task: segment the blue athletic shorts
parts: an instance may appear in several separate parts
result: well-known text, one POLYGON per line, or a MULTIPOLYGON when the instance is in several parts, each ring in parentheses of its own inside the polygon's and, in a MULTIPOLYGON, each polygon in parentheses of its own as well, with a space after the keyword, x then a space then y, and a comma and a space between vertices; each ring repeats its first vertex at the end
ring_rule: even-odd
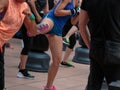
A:
POLYGON ((62 27, 60 27, 58 21, 57 23, 55 19, 54 21, 54 17, 53 19, 52 17, 48 15, 47 17, 47 15, 43 18, 48 18, 52 20, 54 23, 54 25, 51 31, 50 31, 46 34, 54 34, 58 36, 61 36, 62 38, 62 27))

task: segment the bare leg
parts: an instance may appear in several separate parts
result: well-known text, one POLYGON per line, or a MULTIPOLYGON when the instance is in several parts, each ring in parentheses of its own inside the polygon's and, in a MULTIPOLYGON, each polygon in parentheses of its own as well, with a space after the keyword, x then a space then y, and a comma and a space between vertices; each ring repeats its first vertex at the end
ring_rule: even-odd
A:
POLYGON ((78 28, 76 26, 72 26, 72 27, 66 35, 65 38, 68 38, 73 34, 78 31, 78 28))
POLYGON ((49 69, 48 74, 48 78, 46 87, 49 88, 54 85, 53 84, 53 83, 56 75, 58 71, 59 66, 62 56, 62 37, 54 35, 47 35, 49 42, 51 52, 53 61, 49 69))
POLYGON ((26 64, 28 56, 29 55, 21 55, 20 58, 20 69, 25 69, 26 64))
POLYGON ((68 62, 69 61, 69 57, 72 51, 73 50, 67 47, 63 58, 63 62, 68 62))

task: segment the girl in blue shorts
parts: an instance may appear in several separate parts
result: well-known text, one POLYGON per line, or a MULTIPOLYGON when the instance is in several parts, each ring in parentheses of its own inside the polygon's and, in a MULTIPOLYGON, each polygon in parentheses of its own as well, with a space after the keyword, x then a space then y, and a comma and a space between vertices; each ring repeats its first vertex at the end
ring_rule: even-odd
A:
POLYGON ((52 62, 48 72, 48 76, 47 83, 44 89, 45 90, 56 90, 55 86, 53 86, 53 83, 59 67, 60 61, 61 63, 62 55, 62 44, 63 46, 62 39, 62 29, 64 26, 67 20, 73 16, 75 17, 72 19, 72 23, 76 23, 74 22, 76 18, 79 15, 77 15, 79 12, 79 0, 59 0, 54 8, 51 10, 49 12, 44 18, 41 22, 41 23, 37 25, 38 28, 37 33, 40 34, 46 34, 47 37, 49 42, 51 52, 52 56, 53 62, 52 62))

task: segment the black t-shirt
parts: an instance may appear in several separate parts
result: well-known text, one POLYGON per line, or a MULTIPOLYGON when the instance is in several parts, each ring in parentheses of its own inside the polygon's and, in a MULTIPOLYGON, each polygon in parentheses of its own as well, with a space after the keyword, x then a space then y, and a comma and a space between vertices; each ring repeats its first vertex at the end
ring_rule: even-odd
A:
POLYGON ((91 33, 91 38, 94 40, 100 41, 104 40, 104 35, 105 37, 105 39, 115 41, 120 42, 120 0, 83 0, 81 7, 81 9, 86 10, 88 14, 90 20, 88 26, 89 24, 89 28, 91 33))

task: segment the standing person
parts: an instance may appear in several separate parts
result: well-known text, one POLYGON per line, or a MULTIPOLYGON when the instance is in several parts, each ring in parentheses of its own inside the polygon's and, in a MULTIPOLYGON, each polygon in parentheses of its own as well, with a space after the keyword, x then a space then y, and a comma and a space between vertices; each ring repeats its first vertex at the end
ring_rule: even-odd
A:
MULTIPOLYGON (((75 25, 72 25, 74 24, 70 22, 71 19, 68 20, 63 29, 63 42, 66 46, 67 45, 63 59, 61 63, 61 65, 63 65, 69 67, 74 67, 74 65, 71 65, 73 64, 69 61, 69 57, 71 53, 72 52, 74 47, 76 43, 76 41, 75 32, 79 30, 78 27, 78 22, 79 18, 78 16, 75 22, 74 21, 75 25)), ((78 3, 79 7, 81 4, 82 0, 80 0, 80 3, 78 3)))
POLYGON ((107 82, 107 84, 109 84, 114 81, 119 80, 120 80, 120 61, 119 63, 120 57, 119 58, 120 48, 120 9, 120 5, 119 7, 120 0, 115 1, 111 0, 102 0, 104 1, 96 0, 92 0, 94 1, 88 0, 83 0, 81 7, 81 11, 79 19, 79 25, 80 33, 85 43, 90 50, 90 70, 87 87, 86 90, 101 90, 102 83, 105 76, 105 78, 107 82), (91 37, 86 27, 88 25, 91 35, 91 37), (117 60, 118 60, 116 63, 114 62, 117 60), (112 63, 108 63, 111 61, 112 61, 112 63), (91 42, 90 40, 91 38, 91 42))
POLYGON ((30 32, 32 36, 33 35, 36 35, 36 24, 34 19, 35 19, 29 7, 25 1, 26 0, 0 0, 0 90, 3 90, 4 88, 4 53, 3 55, 4 51, 5 50, 2 50, 3 45, 10 39, 14 36, 15 33, 19 30, 23 23, 24 23, 27 28, 29 34, 30 32))
POLYGON ((24 24, 23 23, 21 30, 23 43, 23 47, 21 52, 19 66, 19 70, 17 74, 17 78, 23 78, 34 79, 34 76, 32 74, 28 73, 28 70, 26 68, 26 64, 28 56, 29 51, 30 51, 31 42, 32 38, 31 40, 32 37, 29 37, 27 34, 27 30, 24 24))
MULTIPOLYGON (((71 64, 71 62, 69 61, 69 57, 76 43, 76 37, 75 37, 75 34, 74 34, 70 36, 69 41, 68 43, 66 42, 67 47, 66 47, 65 53, 64 53, 63 59, 61 63, 61 65, 67 66, 67 67, 73 67, 73 65, 71 64)), ((77 29, 78 30, 78 28, 75 25, 72 25, 72 23, 70 21, 71 19, 68 20, 63 29, 63 32, 62 33, 63 35, 62 35, 64 39, 64 36, 66 36, 67 33, 72 30, 74 30, 75 29, 76 30, 77 29)), ((65 41, 66 41, 66 40, 65 41)))
MULTIPOLYGON (((32 37, 29 37, 27 34, 27 30, 24 24, 23 23, 21 30, 23 42, 24 46, 21 52, 20 59, 19 68, 19 72, 17 74, 18 79, 19 78, 23 78, 34 79, 34 76, 27 72, 29 71, 26 69, 26 63, 28 58, 28 54, 30 50, 32 37)), ((44 14, 48 12, 48 0, 29 0, 31 1, 27 1, 27 2, 31 8, 31 9, 34 14, 36 18, 36 23, 39 23, 41 20, 44 14)))
POLYGON ((2 48, 2 50, 4 51, 0 52, 0 90, 3 90, 4 88, 4 55, 5 43, 2 48))
POLYGON ((62 53, 62 29, 64 26, 67 20, 73 16, 74 15, 75 15, 73 20, 75 20, 77 16, 78 17, 77 13, 79 13, 78 6, 77 8, 78 1, 76 0, 59 0, 56 6, 51 10, 49 12, 44 18, 41 22, 42 23, 38 24, 38 33, 44 34, 47 33, 46 35, 48 38, 49 43, 50 47, 50 48, 52 55, 53 62, 52 62, 50 67, 48 71, 48 76, 47 83, 44 89, 45 90, 56 90, 55 86, 53 84, 55 77, 58 71, 59 65, 61 61, 62 53))

